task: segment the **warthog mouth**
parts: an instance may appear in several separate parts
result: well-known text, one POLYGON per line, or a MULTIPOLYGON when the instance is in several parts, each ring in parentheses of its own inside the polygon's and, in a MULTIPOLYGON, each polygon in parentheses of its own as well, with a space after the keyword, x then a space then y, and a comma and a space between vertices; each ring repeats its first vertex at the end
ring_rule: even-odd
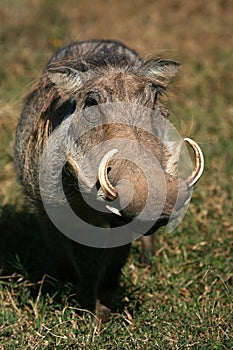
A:
MULTIPOLYGON (((108 175, 109 162, 113 155, 119 151, 116 149, 112 149, 104 155, 100 163, 98 171, 98 180, 103 191, 107 197, 111 200, 115 200, 118 196, 117 189, 111 184, 109 180, 108 175)), ((192 148, 194 152, 195 156, 195 166, 191 174, 185 181, 188 187, 191 188, 195 185, 200 178, 203 172, 204 168, 204 159, 202 151, 198 144, 193 140, 189 138, 184 138, 184 141, 188 143, 192 148)), ((105 206, 113 213, 117 215, 122 216, 121 212, 117 209, 109 205, 105 206)))

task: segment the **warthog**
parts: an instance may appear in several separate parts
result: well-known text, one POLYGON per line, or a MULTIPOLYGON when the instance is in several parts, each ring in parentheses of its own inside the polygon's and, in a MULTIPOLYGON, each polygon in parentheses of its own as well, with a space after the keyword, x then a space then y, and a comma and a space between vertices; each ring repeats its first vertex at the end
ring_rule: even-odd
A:
POLYGON ((29 95, 18 124, 15 149, 16 166, 19 180, 26 194, 36 208, 39 220, 47 237, 50 253, 54 255, 55 266, 66 274, 70 273, 77 282, 77 292, 80 304, 84 307, 95 310, 97 317, 103 321, 108 319, 113 303, 121 270, 127 260, 132 240, 136 237, 131 232, 133 227, 144 239, 146 252, 153 252, 152 240, 148 235, 178 216, 180 209, 190 200, 190 191, 201 175, 203 168, 203 157, 199 146, 190 139, 186 139, 194 151, 196 158, 194 170, 183 179, 176 170, 181 148, 171 149, 166 141, 166 128, 168 120, 168 110, 161 105, 160 97, 178 71, 179 63, 170 60, 154 58, 142 60, 137 53, 119 42, 108 40, 94 40, 74 43, 57 52, 48 63, 37 85, 29 95), (76 213, 83 225, 72 225, 73 216, 64 215, 68 207, 63 203, 68 203, 72 213, 76 213), (129 230, 131 237, 124 240, 129 230), (75 237, 75 230, 79 231, 79 236, 75 237), (91 231, 96 226, 96 234, 91 231))

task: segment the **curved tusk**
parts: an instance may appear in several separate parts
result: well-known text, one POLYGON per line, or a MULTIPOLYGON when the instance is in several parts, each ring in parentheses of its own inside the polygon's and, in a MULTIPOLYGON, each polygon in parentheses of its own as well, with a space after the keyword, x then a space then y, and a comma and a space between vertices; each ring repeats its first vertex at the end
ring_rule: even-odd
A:
POLYGON ((198 181, 202 174, 204 169, 204 157, 201 149, 197 143, 191 139, 189 138, 184 138, 184 142, 185 140, 192 148, 195 154, 196 160, 196 162, 195 167, 192 173, 187 179, 188 186, 191 187, 198 181))
POLYGON ((105 155, 102 159, 99 166, 98 173, 98 178, 100 185, 102 189, 109 199, 114 200, 117 198, 117 191, 116 189, 110 182, 107 175, 108 162, 111 157, 116 153, 118 152, 118 149, 113 149, 108 152, 105 155))

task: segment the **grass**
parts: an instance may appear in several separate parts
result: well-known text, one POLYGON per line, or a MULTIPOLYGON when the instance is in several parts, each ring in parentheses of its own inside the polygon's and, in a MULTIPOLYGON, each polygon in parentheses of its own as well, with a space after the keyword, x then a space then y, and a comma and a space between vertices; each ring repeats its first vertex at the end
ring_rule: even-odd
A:
POLYGON ((133 6, 131 1, 108 2, 74 1, 9 0, 0 2, 1 26, 0 30, 1 52, 0 80, 0 269, 2 273, 0 279, 0 349, 209 349, 233 349, 233 229, 232 210, 233 150, 232 61, 232 1, 190 2, 182 0, 156 2, 137 0, 133 6), (46 274, 46 256, 44 243, 34 217, 29 211, 17 184, 13 162, 13 149, 15 128, 25 94, 40 74, 46 62, 54 51, 71 40, 82 40, 96 37, 120 39, 143 54, 153 53, 182 61, 183 65, 176 83, 171 90, 174 110, 172 120, 182 135, 192 137, 200 143, 205 155, 206 164, 205 173, 195 189, 189 211, 180 226, 173 233, 167 233, 162 229, 155 234, 156 254, 149 267, 141 263, 140 242, 135 242, 128 262, 123 271, 120 295, 109 323, 100 327, 93 324, 93 316, 89 311, 80 309, 73 285, 64 281, 58 281, 46 274))

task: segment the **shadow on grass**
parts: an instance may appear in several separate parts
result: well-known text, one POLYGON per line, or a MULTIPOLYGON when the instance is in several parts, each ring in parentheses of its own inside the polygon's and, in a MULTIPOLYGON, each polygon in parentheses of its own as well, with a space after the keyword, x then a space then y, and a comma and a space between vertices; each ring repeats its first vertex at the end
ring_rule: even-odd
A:
MULTIPOLYGON (((42 290, 42 293, 57 294, 57 303, 61 300, 63 288, 69 281, 54 274, 51 265, 48 255, 48 251, 41 231, 38 223, 36 217, 25 208, 18 213, 12 205, 6 205, 0 208, 0 272, 3 280, 11 279, 14 276, 21 276, 26 280, 31 282, 31 290, 32 296, 37 296, 39 288, 42 290), (41 281, 43 281, 43 288, 41 288, 41 281)), ((74 293, 74 287, 71 283, 69 288, 71 293, 74 293)))
MULTIPOLYGON (((14 207, 8 204, 0 208, 0 274, 3 280, 11 281, 14 276, 17 278, 23 277, 27 282, 29 280, 31 296, 36 299, 39 291, 43 294, 56 295, 56 303, 63 303, 64 299, 69 298, 69 304, 77 307, 78 297, 76 294, 78 287, 70 277, 64 277, 64 275, 57 275, 57 271, 53 271, 53 265, 48 255, 48 250, 42 233, 36 217, 25 208, 21 212, 17 212, 14 207)), ((124 283, 119 290, 117 299, 114 307, 112 311, 122 313, 125 307, 130 304, 130 300, 133 301, 134 309, 138 310, 139 306, 134 299, 134 293, 127 294, 127 285, 124 283), (124 300, 127 295, 127 302, 124 300)))
POLYGON ((45 248, 42 235, 40 231, 34 215, 26 211, 26 209, 21 212, 16 212, 13 206, 9 205, 6 205, 1 208, 0 229, 0 261, 2 272, 2 274, 10 274, 17 271, 26 275, 33 275, 33 278, 40 278, 45 266, 41 270, 41 262, 44 266, 45 248))

